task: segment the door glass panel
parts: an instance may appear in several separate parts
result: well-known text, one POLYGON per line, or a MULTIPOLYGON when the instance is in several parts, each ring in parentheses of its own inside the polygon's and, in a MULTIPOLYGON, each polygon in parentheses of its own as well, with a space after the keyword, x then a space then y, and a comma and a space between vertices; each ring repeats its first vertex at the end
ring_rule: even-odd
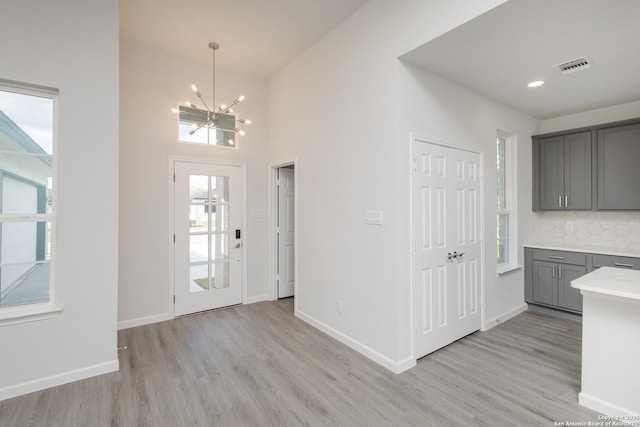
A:
POLYGON ((192 235, 189 237, 190 243, 189 241, 190 261, 191 263, 198 262, 205 262, 209 261, 208 246, 208 235, 204 234, 205 235, 192 235))
POLYGON ((229 177, 225 176, 211 176, 211 184, 212 202, 219 204, 222 203, 229 203, 229 177))
POLYGON ((213 232, 228 231, 229 215, 229 205, 215 205, 211 207, 211 222, 212 226, 211 231, 213 232))
POLYGON ((223 289, 229 287, 229 262, 220 262, 211 264, 211 285, 212 289, 223 289))
POLYGON ((209 231, 209 205, 199 205, 193 204, 189 206, 189 219, 190 225, 189 229, 190 233, 198 232, 199 233, 205 233, 209 231))
POLYGON ((230 287, 229 272, 229 259, 230 245, 229 224, 229 177, 224 176, 190 175, 189 180, 190 201, 189 210, 189 235, 190 265, 190 293, 218 289, 222 289, 230 287))
POLYGON ((194 265, 190 266, 190 293, 201 292, 209 289, 209 265, 205 264, 203 265, 194 265))
POLYGON ((211 248, 212 260, 224 260, 228 259, 229 253, 229 237, 227 233, 222 234, 215 234, 211 235, 211 248))
POLYGON ((209 177, 205 175, 190 175, 189 184, 189 192, 192 203, 204 203, 208 202, 209 182, 209 177))

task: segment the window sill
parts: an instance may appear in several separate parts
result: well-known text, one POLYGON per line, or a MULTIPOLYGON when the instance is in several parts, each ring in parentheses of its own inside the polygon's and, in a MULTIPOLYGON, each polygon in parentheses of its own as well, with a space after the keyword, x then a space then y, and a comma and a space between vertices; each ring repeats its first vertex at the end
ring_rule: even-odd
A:
POLYGON ((522 267, 521 265, 511 264, 501 264, 503 265, 498 265, 496 271, 499 276, 507 273, 521 269, 522 267))
POLYGON ((17 324, 48 319, 56 317, 62 312, 62 307, 58 305, 54 305, 46 304, 48 305, 26 306, 12 308, 0 309, 0 327, 17 324))

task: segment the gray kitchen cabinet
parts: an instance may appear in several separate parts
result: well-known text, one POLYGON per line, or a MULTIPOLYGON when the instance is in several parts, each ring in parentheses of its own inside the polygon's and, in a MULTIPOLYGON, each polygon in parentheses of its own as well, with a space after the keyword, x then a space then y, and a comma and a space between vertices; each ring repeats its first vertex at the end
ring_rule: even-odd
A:
POLYGON ((592 257, 592 263, 591 261, 592 268, 591 270, 599 268, 604 266, 640 270, 640 259, 632 257, 627 257, 610 255, 606 255, 594 254, 592 257))
POLYGON ((533 139, 533 206, 534 210, 592 210, 592 144, 591 131, 572 134, 533 139))
POLYGON ((599 210, 636 210, 640 208, 640 124, 633 124, 602 129, 597 132, 597 156, 598 170, 597 179, 598 199, 597 206, 599 210))
POLYGON ((566 265, 559 264, 558 270, 559 280, 559 293, 558 306, 570 310, 577 312, 582 312, 582 296, 579 290, 571 287, 571 281, 576 279, 586 274, 586 267, 582 266, 566 265))
POLYGON ((616 255, 565 251, 560 250, 524 247, 525 301, 528 303, 576 313, 582 313, 582 296, 578 290, 571 287, 571 282, 585 274, 603 266, 640 270, 640 258, 616 255))
POLYGON ((525 281, 525 285, 530 288, 525 294, 527 302, 575 312, 582 312, 582 297, 578 290, 571 287, 571 281, 587 273, 586 262, 587 256, 583 253, 577 253, 544 249, 533 249, 525 248, 525 266, 525 277, 530 276, 525 281))
POLYGON ((533 261, 533 281, 535 284, 532 291, 532 302, 541 304, 557 306, 559 293, 555 271, 557 264, 543 261, 533 261))

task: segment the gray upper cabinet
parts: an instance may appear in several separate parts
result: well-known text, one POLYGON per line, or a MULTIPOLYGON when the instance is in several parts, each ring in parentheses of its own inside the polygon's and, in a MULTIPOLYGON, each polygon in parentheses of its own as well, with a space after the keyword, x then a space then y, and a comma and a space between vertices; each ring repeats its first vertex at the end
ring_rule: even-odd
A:
POLYGON ((592 209, 592 150, 591 131, 544 138, 533 138, 533 161, 534 179, 533 204, 534 210, 588 210, 592 209))
POLYGON ((640 124, 613 127, 599 130, 597 134, 598 166, 598 177, 597 181, 598 191, 598 199, 597 208, 603 210, 640 210, 640 124))

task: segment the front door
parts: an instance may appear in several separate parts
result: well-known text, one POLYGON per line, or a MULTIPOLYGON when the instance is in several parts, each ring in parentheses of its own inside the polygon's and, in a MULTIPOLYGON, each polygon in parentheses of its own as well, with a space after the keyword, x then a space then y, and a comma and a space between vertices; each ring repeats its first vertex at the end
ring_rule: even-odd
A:
POLYGON ((178 316, 242 303, 242 208, 242 172, 240 166, 175 161, 175 181, 174 195, 175 265, 174 289, 175 295, 175 315, 178 316))
POLYGON ((414 226, 415 234, 414 283, 414 307, 416 331, 415 356, 419 358, 451 343, 481 328, 480 293, 481 262, 480 219, 480 155, 472 152, 414 140, 414 226))

